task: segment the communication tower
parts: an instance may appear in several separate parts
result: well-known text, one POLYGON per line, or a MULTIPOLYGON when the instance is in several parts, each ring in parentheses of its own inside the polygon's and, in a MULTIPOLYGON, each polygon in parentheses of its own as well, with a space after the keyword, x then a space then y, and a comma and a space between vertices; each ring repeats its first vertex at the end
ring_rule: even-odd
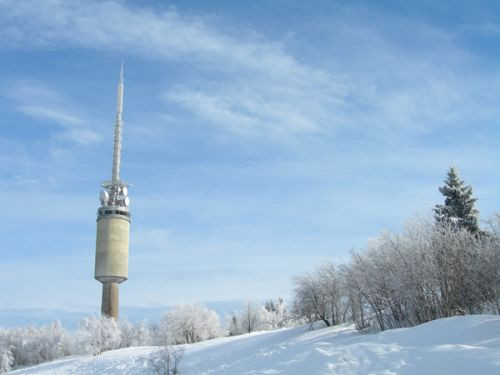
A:
POLYGON ((101 314, 118 320, 119 310, 119 284, 128 279, 128 263, 130 220, 128 189, 129 185, 120 179, 122 125, 123 95, 124 90, 123 69, 122 64, 118 88, 116 117, 114 131, 114 148, 112 172, 112 180, 101 183, 103 188, 100 194, 101 207, 98 209, 97 216, 96 252, 95 263, 95 279, 103 284, 101 314))

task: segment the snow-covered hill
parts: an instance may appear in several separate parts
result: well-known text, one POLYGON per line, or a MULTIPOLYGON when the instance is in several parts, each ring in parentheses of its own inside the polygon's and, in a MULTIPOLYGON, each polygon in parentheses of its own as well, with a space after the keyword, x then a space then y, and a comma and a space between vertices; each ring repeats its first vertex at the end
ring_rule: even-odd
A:
MULTIPOLYGON (((376 334, 360 334, 351 327, 345 326, 308 331, 307 326, 268 332, 261 332, 229 338, 222 338, 185 346, 185 353, 180 366, 180 375, 225 374, 239 375, 248 374, 291 374, 295 375, 332 374, 500 374, 500 316, 478 315, 442 319, 412 328, 392 330, 376 334)), ((47 375, 74 374, 83 375, 128 374, 153 374, 148 367, 147 357, 158 348, 150 347, 140 347, 111 351, 95 357, 89 356, 72 357, 12 372, 16 375, 27 374, 47 375)))

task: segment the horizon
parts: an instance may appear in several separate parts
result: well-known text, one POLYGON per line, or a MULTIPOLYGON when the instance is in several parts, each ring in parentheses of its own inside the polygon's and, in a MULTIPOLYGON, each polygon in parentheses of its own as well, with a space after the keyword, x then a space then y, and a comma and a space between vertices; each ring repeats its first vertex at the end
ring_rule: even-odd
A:
POLYGON ((193 301, 260 301, 290 296, 292 275, 309 271, 322 261, 345 262, 351 249, 361 249, 384 230, 397 231, 416 216, 431 218, 433 206, 444 202, 439 190, 451 165, 456 165, 464 183, 472 186, 483 226, 500 208, 500 178, 497 173, 500 108, 500 54, 494 47, 500 43, 500 5, 489 1, 478 2, 402 4, 394 1, 345 3, 340 1, 265 1, 250 4, 221 1, 209 4, 199 1, 172 2, 88 1, 19 2, 6 0, 0 2, 1 131, 0 136, 0 197, 4 203, 1 217, 0 309, 99 311, 101 284, 94 279, 95 225, 101 183, 111 177, 114 115, 120 63, 125 60, 124 120, 121 177, 128 182, 131 202, 130 275, 120 288, 120 304, 136 308, 193 301))
MULTIPOLYGON (((10 309, 0 308, 0 329, 3 329, 26 326, 42 326, 57 321, 61 322, 64 328, 70 331, 76 331, 79 327, 80 322, 83 318, 100 315, 98 306, 90 306, 86 308, 71 309, 67 308, 14 308, 10 309)), ((165 314, 173 305, 128 306, 120 306, 120 321, 125 320, 133 324, 138 324, 144 321, 150 324, 159 323, 165 314)), ((221 325, 225 325, 231 314, 241 311, 244 307, 245 303, 242 301, 201 301, 199 303, 216 312, 219 316, 221 325)))

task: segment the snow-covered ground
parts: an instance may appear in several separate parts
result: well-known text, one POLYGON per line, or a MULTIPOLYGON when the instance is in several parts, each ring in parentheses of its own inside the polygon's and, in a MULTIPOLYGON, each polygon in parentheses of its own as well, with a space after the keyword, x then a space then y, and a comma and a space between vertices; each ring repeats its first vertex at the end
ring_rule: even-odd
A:
MULTIPOLYGON (((375 334, 360 334, 348 326, 319 329, 309 332, 307 326, 268 332, 261 332, 228 338, 222 338, 185 346, 185 353, 180 366, 180 375, 225 374, 239 375, 248 374, 291 374, 295 375, 328 374, 469 374, 477 375, 500 374, 500 316, 478 315, 456 317, 438 320, 412 328, 392 330, 375 334)), ((45 375, 76 374, 80 375, 131 374, 153 374, 148 367, 147 357, 158 348, 150 347, 138 347, 111 351, 95 357, 89 356, 70 357, 34 367, 13 371, 14 375, 29 374, 45 375)))

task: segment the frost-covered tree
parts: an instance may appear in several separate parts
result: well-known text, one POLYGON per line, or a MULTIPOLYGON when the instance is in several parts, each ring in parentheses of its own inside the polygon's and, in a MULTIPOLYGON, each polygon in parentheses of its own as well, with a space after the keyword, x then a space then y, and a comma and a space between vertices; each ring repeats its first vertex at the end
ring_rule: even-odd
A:
POLYGON ((268 300, 262 305, 254 301, 248 301, 243 309, 235 314, 234 311, 227 320, 226 324, 228 331, 231 336, 254 332, 260 330, 272 330, 289 326, 294 323, 287 309, 286 303, 281 297, 276 300, 268 300))
POLYGON ((274 301, 271 299, 265 302, 263 311, 262 312, 262 319, 265 325, 269 327, 266 329, 273 329, 282 328, 287 326, 291 319, 288 313, 286 303, 281 297, 274 301))
POLYGON ((233 312, 229 318, 229 321, 227 325, 229 334, 230 336, 234 336, 241 335, 243 332, 239 321, 239 317, 233 312))
POLYGON ((294 277, 292 280, 294 287, 293 292, 295 297, 292 311, 296 319, 305 318, 310 323, 319 320, 323 321, 327 327, 331 325, 328 317, 327 298, 321 286, 321 282, 315 273, 304 273, 294 277))
POLYGON ((264 321, 263 312, 264 309, 256 302, 248 301, 244 310, 242 311, 238 320, 241 328, 242 332, 247 333, 253 332, 253 331, 269 329, 269 328, 263 326, 264 321))
POLYGON ((148 359, 149 365, 153 370, 155 374, 160 375, 177 375, 179 372, 179 365, 183 355, 184 351, 183 349, 178 347, 172 346, 163 346, 158 350, 151 353, 148 359))
POLYGON ((10 371, 14 362, 13 354, 9 348, 0 348, 0 374, 4 374, 10 371))
POLYGON ((57 321, 48 325, 37 327, 39 326, 20 327, 2 330, 0 330, 0 352, 2 365, 0 367, 6 367, 10 360, 11 367, 20 366, 35 365, 44 362, 53 360, 62 357, 71 353, 73 347, 71 343, 71 338, 63 328, 61 322, 57 321))
POLYGON ((487 242, 487 250, 479 261, 481 270, 480 273, 484 284, 488 286, 487 288, 483 288, 483 292, 485 295, 485 299, 488 300, 489 306, 488 311, 500 315, 500 235, 500 214, 496 214, 494 218, 490 222, 490 230, 489 235, 483 237, 483 241, 487 242))
POLYGON ((294 279, 294 303, 293 310, 297 317, 310 322, 321 320, 331 323, 351 319, 360 331, 380 330, 417 325, 435 319, 461 314, 500 313, 500 223, 500 218, 490 231, 480 235, 456 224, 441 222, 437 231, 434 223, 423 220, 412 221, 400 232, 384 232, 364 249, 352 252, 348 262, 337 269, 329 265, 322 265, 312 272, 302 274, 294 279))
MULTIPOLYGON (((138 324, 134 324, 130 323, 127 319, 123 319, 119 321, 118 326, 120 333, 120 347, 124 348, 125 347, 151 345, 151 341, 150 330, 148 326, 146 321, 142 321, 138 324)), ((161 342, 157 345, 164 345, 161 342)))
POLYGON ((356 329, 363 332, 370 328, 370 320, 369 313, 365 307, 365 302, 366 300, 364 294, 362 293, 357 272, 358 270, 351 264, 341 266, 343 284, 347 299, 348 312, 350 321, 354 322, 356 329))
POLYGON ((277 300, 275 304, 274 319, 276 326, 276 328, 283 328, 288 326, 291 324, 293 324, 291 315, 289 313, 287 304, 283 298, 279 297, 277 300))
POLYGON ((123 319, 119 321, 118 326, 120 333, 120 347, 124 348, 133 346, 134 327, 127 319, 123 319))
POLYGON ((340 323, 344 314, 342 312, 341 301, 343 297, 340 287, 341 281, 338 276, 335 266, 330 262, 325 262, 316 268, 313 272, 300 275, 293 278, 295 301, 293 307, 294 314, 297 319, 304 318, 310 322, 321 320, 328 326, 334 325, 340 323))
POLYGON ((161 327, 161 331, 165 338, 168 344, 168 339, 177 344, 192 343, 209 339, 221 336, 223 332, 220 326, 220 319, 218 315, 215 311, 211 310, 200 304, 193 303, 191 304, 183 304, 175 307, 168 311, 162 320, 161 327))
POLYGON ((345 268, 349 293, 352 297, 352 315, 358 327, 364 330, 374 327, 382 330, 392 328, 416 325, 434 319, 462 314, 472 314, 485 312, 496 313, 498 304, 500 280, 500 237, 493 233, 487 235, 479 236, 455 225, 441 225, 437 231, 431 223, 412 223, 401 233, 384 233, 365 250, 353 253, 351 260, 345 268))
POLYGON ((164 316, 159 323, 154 323, 149 326, 150 339, 151 345, 158 346, 166 346, 171 345, 175 343, 172 337, 172 333, 170 332, 171 328, 164 316))
POLYGON ((444 185, 438 189, 445 196, 445 202, 441 205, 436 205, 434 210, 436 223, 439 224, 451 225, 466 229, 472 233, 477 233, 479 230, 478 222, 479 212, 475 207, 476 200, 472 195, 472 187, 465 185, 464 181, 460 179, 457 169, 455 167, 451 167, 447 174, 444 185))
POLYGON ((133 326, 131 342, 131 346, 140 346, 151 345, 151 337, 150 330, 146 321, 144 320, 139 323, 133 326))
POLYGON ((105 351, 116 349, 120 347, 121 335, 119 327, 114 319, 103 316, 94 316, 83 318, 80 322, 80 326, 77 335, 78 341, 77 345, 78 349, 81 353, 98 355, 105 351))

